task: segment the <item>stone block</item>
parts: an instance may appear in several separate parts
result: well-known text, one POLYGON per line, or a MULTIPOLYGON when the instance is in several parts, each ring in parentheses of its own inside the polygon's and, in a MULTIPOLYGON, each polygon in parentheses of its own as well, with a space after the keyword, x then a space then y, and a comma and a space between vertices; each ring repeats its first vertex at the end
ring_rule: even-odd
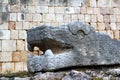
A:
POLYGON ((8 22, 3 22, 5 23, 0 24, 0 30, 4 29, 8 29, 8 22))
POLYGON ((10 19, 8 20, 12 21, 16 21, 17 19, 17 14, 15 13, 10 13, 10 19))
POLYGON ((120 34, 119 30, 115 30, 114 33, 114 39, 120 39, 120 34))
POLYGON ((16 51, 16 40, 2 40, 2 51, 16 51))
POLYGON ((100 14, 100 8, 93 8, 93 14, 100 14))
POLYGON ((42 15, 40 14, 34 14, 33 17, 33 21, 42 21, 42 15))
POLYGON ((0 63, 0 73, 2 73, 2 63, 0 63))
POLYGON ((19 39, 26 39, 27 38, 27 34, 25 30, 19 30, 19 39))
POLYGON ((87 12, 87 11, 86 7, 81 7, 80 13, 82 14, 86 14, 87 12))
POLYGON ((112 30, 108 30, 107 33, 113 40, 114 38, 114 36, 112 35, 114 35, 112 30))
POLYGON ((116 22, 120 22, 120 15, 116 15, 116 22))
POLYGON ((96 31, 97 29, 97 23, 91 23, 91 26, 95 28, 96 31))
POLYGON ((0 52, 0 62, 8 62, 12 61, 12 52, 0 52))
POLYGON ((14 72, 14 63, 9 62, 7 63, 2 63, 2 72, 4 73, 8 71, 10 72, 14 72))
POLYGON ((0 30, 0 39, 10 39, 10 30, 0 30))
POLYGON ((95 15, 91 15, 91 22, 97 22, 97 16, 95 15))
POLYGON ((21 61, 21 53, 17 51, 18 52, 13 52, 12 57, 12 61, 17 62, 17 61, 21 61))
POLYGON ((24 21, 33 21, 33 16, 32 18, 33 14, 26 13, 25 19, 27 19, 24 21))
POLYGON ((109 0, 98 0, 98 7, 111 7, 112 6, 111 1, 112 0, 107 1, 109 0))
MULTIPOLYGON (((116 18, 117 20, 116 15, 110 15, 110 22, 116 22, 117 21, 116 18)), ((120 18, 119 19, 120 21, 120 18)))
POLYGON ((64 22, 66 22, 66 23, 71 21, 71 16, 68 14, 66 14, 62 17, 64 18, 64 22))
MULTIPOLYGON (((7 22, 8 20, 8 16, 9 16, 8 12, 2 12, 1 19, 3 22, 7 22)), ((1 24, 3 23, 1 22, 0 22, 1 24)))
POLYGON ((15 64, 15 72, 23 71, 24 67, 23 62, 17 62, 13 63, 15 64))
POLYGON ((91 22, 91 16, 89 15, 85 15, 85 22, 91 22))
POLYGON ((25 13, 18 13, 17 16, 17 20, 20 21, 25 21, 25 13))
POLYGON ((21 29, 26 29, 24 30, 30 29, 30 23, 28 22, 23 22, 23 28, 21 29))
POLYGON ((55 8, 54 10, 55 7, 48 7, 48 12, 50 13, 54 13, 55 12, 55 8))
POLYGON ((75 13, 80 13, 80 9, 81 11, 80 7, 74 7, 74 8, 75 13))
POLYGON ((71 20, 78 20, 78 16, 76 14, 72 14, 74 15, 71 15, 71 20))
POLYGON ((93 8, 89 7, 87 7, 87 14, 93 14, 93 8))
POLYGON ((17 51, 24 51, 25 49, 25 42, 22 40, 17 40, 17 51))
POLYGON ((10 5, 8 4, 2 4, 2 12, 10 12, 10 5))
POLYGON ((8 26, 9 31, 10 30, 14 30, 16 26, 14 21, 7 22, 9 23, 8 26))
POLYGON ((43 21, 48 22, 56 22, 55 18, 55 14, 44 14, 43 17, 43 21))
POLYGON ((117 30, 117 28, 116 23, 110 23, 111 25, 111 30, 117 30))
POLYGON ((111 24, 109 23, 105 23, 105 30, 111 30, 111 24))
POLYGON ((0 39, 0 51, 2 51, 2 41, 0 39))
POLYGON ((35 6, 28 6, 28 13, 35 13, 35 6))
POLYGON ((65 10, 66 15, 67 14, 71 14, 75 13, 74 7, 66 7, 65 10))
POLYGON ((18 12, 29 13, 28 8, 28 6, 20 5, 20 11, 18 12))
POLYGON ((20 58, 21 56, 21 61, 24 62, 28 61, 27 60, 27 56, 28 52, 26 51, 21 51, 21 54, 20 58))
POLYGON ((23 23, 21 22, 16 22, 16 30, 20 30, 19 29, 21 30, 23 27, 23 23))
POLYGON ((27 66, 27 62, 23 62, 23 71, 28 71, 27 66))
POLYGON ((35 8, 35 12, 38 13, 48 13, 48 6, 36 6, 35 8))
POLYGON ((13 39, 18 39, 18 30, 11 30, 11 32, 10 36, 11 34, 10 38, 13 39))
POLYGON ((103 16, 104 22, 110 22, 110 16, 109 15, 105 15, 103 16))
POLYGON ((83 14, 79 14, 78 17, 79 20, 84 22, 85 20, 85 18, 83 14))
POLYGON ((120 30, 120 23, 116 23, 117 30, 120 30))
POLYGON ((120 14, 120 8, 113 8, 113 14, 120 14))
POLYGON ((97 3, 96 0, 90 0, 90 7, 97 7, 97 3))
POLYGON ((59 22, 63 22, 63 14, 56 14, 56 21, 59 22))
POLYGON ((105 29, 105 24, 103 23, 97 23, 98 26, 97 27, 98 31, 104 31, 105 29))
POLYGON ((111 8, 101 7, 100 9, 100 13, 104 15, 108 15, 113 14, 113 8, 111 8))
POLYGON ((19 12, 21 7, 19 6, 21 5, 16 4, 18 5, 11 5, 10 8, 10 12, 19 12))
MULTIPOLYGON (((66 7, 55 7, 54 10, 55 8, 55 13, 64 13, 66 9, 64 8, 66 7)), ((71 10, 69 9, 68 9, 69 11, 71 10)))
POLYGON ((97 21, 99 22, 103 22, 103 15, 98 14, 97 17, 97 21))
POLYGON ((111 0, 112 2, 111 1, 112 7, 120 7, 120 0, 111 0))

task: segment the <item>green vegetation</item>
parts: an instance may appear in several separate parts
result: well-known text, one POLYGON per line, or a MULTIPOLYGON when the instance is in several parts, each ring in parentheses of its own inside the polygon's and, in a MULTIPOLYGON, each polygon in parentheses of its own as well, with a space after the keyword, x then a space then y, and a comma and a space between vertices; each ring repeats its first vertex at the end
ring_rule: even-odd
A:
POLYGON ((32 73, 26 71, 22 71, 14 73, 12 73, 8 71, 7 70, 4 74, 0 74, 0 77, 5 77, 10 78, 15 77, 19 77, 23 78, 24 77, 28 77, 32 75, 32 73))

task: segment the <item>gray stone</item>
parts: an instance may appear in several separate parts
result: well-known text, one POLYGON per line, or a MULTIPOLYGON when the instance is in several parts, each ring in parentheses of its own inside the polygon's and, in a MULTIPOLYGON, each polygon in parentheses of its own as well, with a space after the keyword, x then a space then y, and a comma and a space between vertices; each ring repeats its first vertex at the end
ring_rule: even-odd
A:
POLYGON ((68 25, 60 26, 59 27, 45 26, 45 25, 30 29, 31 30, 28 30, 27 34, 28 50, 33 51, 34 47, 38 47, 39 49, 43 51, 44 55, 36 56, 28 56, 28 60, 27 63, 28 69, 30 72, 43 71, 48 71, 53 70, 70 67, 77 66, 97 65, 104 65, 119 64, 120 62, 120 49, 119 44, 120 46, 120 41, 111 39, 108 35, 102 33, 96 32, 95 32, 94 28, 83 23, 78 21, 70 23, 68 25), (58 54, 55 54, 56 53, 58 54))

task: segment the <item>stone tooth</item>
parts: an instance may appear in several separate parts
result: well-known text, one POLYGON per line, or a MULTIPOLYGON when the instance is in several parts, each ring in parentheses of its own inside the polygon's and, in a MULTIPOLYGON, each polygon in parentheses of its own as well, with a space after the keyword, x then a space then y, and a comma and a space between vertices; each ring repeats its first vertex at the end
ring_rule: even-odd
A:
POLYGON ((51 49, 49 49, 45 51, 44 56, 53 56, 54 55, 51 49))

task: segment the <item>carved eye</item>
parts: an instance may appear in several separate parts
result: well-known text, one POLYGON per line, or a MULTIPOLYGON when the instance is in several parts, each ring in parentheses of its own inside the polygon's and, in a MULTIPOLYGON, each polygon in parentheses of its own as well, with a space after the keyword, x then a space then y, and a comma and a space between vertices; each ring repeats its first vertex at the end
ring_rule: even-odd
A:
POLYGON ((79 39, 81 39, 85 37, 85 35, 84 31, 80 30, 78 32, 77 30, 77 35, 79 39))

